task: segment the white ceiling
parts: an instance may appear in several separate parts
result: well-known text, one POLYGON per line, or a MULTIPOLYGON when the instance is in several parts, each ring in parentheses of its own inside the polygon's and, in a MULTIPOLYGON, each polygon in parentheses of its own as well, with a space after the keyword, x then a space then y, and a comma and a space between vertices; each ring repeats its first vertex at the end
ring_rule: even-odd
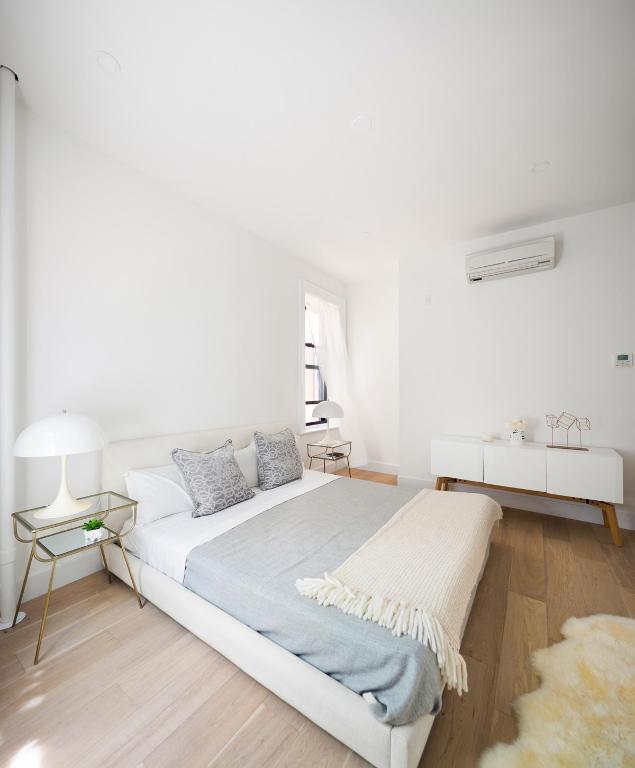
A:
POLYGON ((223 0, 0 0, 0 61, 19 72, 21 95, 29 107, 108 153, 136 167, 300 257, 346 279, 363 278, 374 264, 421 252, 428 247, 635 199, 635 1, 623 0, 223 0), (122 63, 120 75, 107 74, 96 63, 96 51, 107 50, 122 63), (534 162, 551 161, 548 172, 532 173, 534 162))

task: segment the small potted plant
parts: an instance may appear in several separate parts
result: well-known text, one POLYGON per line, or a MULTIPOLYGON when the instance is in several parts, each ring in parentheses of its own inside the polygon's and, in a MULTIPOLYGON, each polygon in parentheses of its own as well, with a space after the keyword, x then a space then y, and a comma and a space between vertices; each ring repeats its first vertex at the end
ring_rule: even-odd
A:
POLYGON ((96 519, 89 519, 82 527, 86 541, 91 542, 97 541, 101 539, 104 532, 104 524, 102 520, 96 519))

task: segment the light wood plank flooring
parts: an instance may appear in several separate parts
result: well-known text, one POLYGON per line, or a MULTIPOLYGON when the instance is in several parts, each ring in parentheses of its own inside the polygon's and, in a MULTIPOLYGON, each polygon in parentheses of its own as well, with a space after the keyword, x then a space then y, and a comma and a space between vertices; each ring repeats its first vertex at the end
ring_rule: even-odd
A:
MULTIPOLYGON (((354 479, 361 479, 374 482, 391 485, 397 485, 397 477, 396 475, 355 468, 351 468, 351 474, 354 479)), ((348 476, 348 469, 338 469, 336 474, 346 477, 348 476)))
MULTIPOLYGON (((248 768, 359 768, 366 763, 240 671, 149 603, 140 612, 128 587, 117 581, 110 586, 103 573, 97 573, 54 592, 41 664, 33 668, 32 657, 44 600, 39 597, 25 606, 30 619, 0 636, 0 764, 18 768, 94 767, 113 766, 248 768)), ((533 649, 558 641, 560 624, 570 615, 606 612, 635 616, 635 535, 625 531, 625 548, 615 549, 605 528, 507 509, 504 521, 494 535, 490 559, 479 588, 462 647, 468 665, 470 690, 462 699, 447 691, 420 767, 474 766, 481 751, 496 740, 512 741, 516 736, 512 700, 539 684, 527 661, 533 649)), ((395 484, 396 478, 357 470, 355 476, 395 484)))

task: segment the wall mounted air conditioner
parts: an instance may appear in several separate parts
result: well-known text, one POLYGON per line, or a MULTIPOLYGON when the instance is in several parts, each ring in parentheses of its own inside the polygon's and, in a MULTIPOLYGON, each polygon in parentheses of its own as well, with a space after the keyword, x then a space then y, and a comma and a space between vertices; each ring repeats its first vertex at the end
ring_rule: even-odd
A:
POLYGON ((466 271, 468 282, 472 283, 530 273, 550 269, 555 266, 555 240, 553 236, 539 239, 472 254, 466 256, 466 271))

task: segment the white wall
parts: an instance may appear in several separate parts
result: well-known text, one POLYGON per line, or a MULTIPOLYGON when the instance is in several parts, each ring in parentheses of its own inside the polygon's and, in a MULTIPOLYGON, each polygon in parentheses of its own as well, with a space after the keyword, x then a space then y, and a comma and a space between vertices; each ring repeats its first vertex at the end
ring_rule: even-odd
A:
POLYGON ((398 263, 394 262, 373 271, 371 276, 358 283, 349 285, 347 290, 348 330, 348 343, 361 428, 366 446, 370 469, 398 473, 399 467, 399 273, 398 263))
MULTIPOLYGON (((299 400, 299 282, 302 278, 338 294, 343 286, 254 236, 232 226, 28 113, 20 112, 21 152, 18 181, 21 200, 19 243, 24 265, 22 350, 26 379, 19 417, 24 425, 63 408, 93 415, 112 440, 241 423, 296 420, 299 400)), ((348 289, 348 333, 360 413, 371 464, 400 467, 401 476, 429 482, 429 437, 435 432, 476 433, 501 430, 506 417, 521 415, 535 418, 534 438, 548 439, 543 414, 567 409, 591 417, 593 443, 616 447, 625 457, 625 496, 635 497, 635 371, 610 368, 610 353, 635 350, 635 312, 632 295, 635 278, 635 203, 459 245, 387 267, 348 289), (559 263, 555 271, 473 286, 465 284, 464 255, 471 251, 550 233, 559 236, 559 263)), ((18 472, 28 468, 22 505, 46 504, 57 489, 58 471, 56 460, 18 460, 18 472)), ((99 483, 99 456, 71 458, 71 488, 77 494, 95 491, 99 483)), ((58 585, 99 566, 98 561, 69 559, 58 571, 58 585)), ((35 572, 27 597, 43 591, 45 572, 35 572)), ((23 550, 16 570, 22 576, 23 550)))
MULTIPOLYGON (((25 110, 20 115, 22 179, 25 281, 25 390, 23 420, 24 425, 63 408, 89 415, 101 424, 110 440, 247 423, 296 422, 299 397, 299 286, 301 277, 341 295, 343 286, 262 240, 219 219, 140 174, 103 155, 25 110)), ((23 503, 30 506, 49 502, 58 482, 57 459, 28 460, 27 479, 23 503)), ((99 489, 99 455, 70 458, 70 489, 79 495, 99 489)), ((43 591, 43 581, 36 573, 29 595, 43 591)), ((71 577, 73 558, 68 560, 67 577, 60 567, 58 584, 71 577)))
MULTIPOLYGON (((540 442, 550 438, 543 415, 567 410, 591 418, 590 443, 616 448, 624 457, 626 505, 635 507, 635 368, 617 370, 611 366, 611 353, 635 350, 635 207, 633 203, 461 244, 400 263, 400 460, 402 476, 430 481, 429 442, 433 432, 479 435, 486 431, 501 432, 506 419, 519 415, 532 419, 532 437, 540 442), (553 271, 473 285, 466 284, 464 258, 467 253, 548 234, 557 235, 558 264, 553 271)), ((635 520, 622 510, 622 522, 632 525, 635 520)), ((552 513, 563 509, 555 502, 547 502, 552 513)), ((565 511, 580 514, 580 505, 565 511)), ((516 505, 526 504, 515 496, 516 505)))

